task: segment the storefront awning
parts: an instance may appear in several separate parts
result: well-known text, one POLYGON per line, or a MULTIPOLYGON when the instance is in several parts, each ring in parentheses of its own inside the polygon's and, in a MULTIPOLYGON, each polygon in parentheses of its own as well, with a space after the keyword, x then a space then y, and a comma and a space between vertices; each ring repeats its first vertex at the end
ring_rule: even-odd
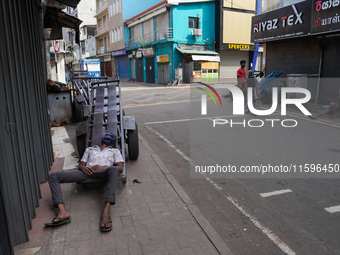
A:
POLYGON ((178 47, 175 48, 183 54, 194 55, 218 55, 220 54, 214 51, 204 51, 200 50, 186 49, 182 49, 178 47))
POLYGON ((62 11, 56 8, 46 7, 45 11, 44 22, 44 28, 49 28, 51 29, 51 33, 49 37, 44 39, 49 40, 56 40, 61 39, 63 38, 62 31, 62 27, 66 27, 75 29, 76 31, 76 41, 79 45, 79 26, 82 22, 82 21, 73 16, 69 15, 62 11))
POLYGON ((195 61, 207 61, 216 62, 220 62, 220 56, 216 56, 202 55, 192 55, 192 60, 195 61))
POLYGON ((219 53, 218 53, 214 51, 195 50, 193 49, 184 49, 177 47, 176 48, 177 50, 183 54, 190 55, 191 55, 193 61, 207 61, 216 62, 220 62, 220 58, 219 53))
POLYGON ((49 2, 57 2, 70 6, 74 8, 76 8, 78 4, 80 1, 81 0, 56 0, 52 1, 49 2))

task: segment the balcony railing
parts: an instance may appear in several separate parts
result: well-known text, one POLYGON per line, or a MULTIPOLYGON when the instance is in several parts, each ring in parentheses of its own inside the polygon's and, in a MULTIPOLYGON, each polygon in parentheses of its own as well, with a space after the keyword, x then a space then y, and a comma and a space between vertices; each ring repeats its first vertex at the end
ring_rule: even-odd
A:
POLYGON ((145 44, 150 43, 156 41, 162 40, 164 39, 173 38, 173 32, 172 28, 167 28, 159 30, 153 32, 136 37, 125 42, 125 47, 129 48, 132 47, 137 47, 142 46, 145 44))
POLYGON ((106 53, 110 52, 110 48, 101 47, 100 49, 97 49, 97 55, 105 54, 106 53))
POLYGON ((100 6, 97 6, 96 12, 96 16, 98 16, 105 11, 107 11, 108 7, 107 1, 105 4, 101 4, 100 6))

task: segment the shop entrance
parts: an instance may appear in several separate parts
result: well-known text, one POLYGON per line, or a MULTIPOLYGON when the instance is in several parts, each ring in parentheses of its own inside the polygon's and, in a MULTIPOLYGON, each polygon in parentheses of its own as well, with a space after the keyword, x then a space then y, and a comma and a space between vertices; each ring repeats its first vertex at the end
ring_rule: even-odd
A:
POLYGON ((139 82, 144 82, 143 67, 143 58, 137 58, 136 61, 136 81, 139 82))
POLYGON ((169 68, 169 63, 158 63, 158 83, 161 84, 166 85, 170 83, 169 68))
POLYGON ((151 58, 145 58, 146 62, 146 82, 149 83, 155 83, 155 74, 154 65, 155 67, 154 62, 154 57, 149 57, 151 58))

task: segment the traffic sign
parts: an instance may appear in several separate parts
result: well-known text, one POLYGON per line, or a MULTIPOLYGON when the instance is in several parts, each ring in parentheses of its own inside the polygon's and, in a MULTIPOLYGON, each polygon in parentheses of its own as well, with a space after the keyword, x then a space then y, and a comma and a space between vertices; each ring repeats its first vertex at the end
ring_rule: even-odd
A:
POLYGON ((54 40, 53 42, 53 46, 56 53, 60 51, 60 44, 59 40, 54 40))

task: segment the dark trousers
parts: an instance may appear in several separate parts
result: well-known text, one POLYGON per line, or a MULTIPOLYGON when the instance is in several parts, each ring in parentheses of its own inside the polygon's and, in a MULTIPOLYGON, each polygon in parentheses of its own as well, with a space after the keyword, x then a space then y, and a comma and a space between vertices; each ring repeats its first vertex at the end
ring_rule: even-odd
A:
POLYGON ((106 190, 105 203, 110 202, 108 203, 115 204, 115 194, 116 188, 118 181, 118 168, 114 166, 94 171, 91 176, 86 175, 86 174, 79 170, 58 171, 50 174, 48 178, 52 196, 52 199, 55 206, 58 204, 64 204, 64 200, 63 198, 62 191, 60 183, 68 183, 79 182, 91 179, 103 180, 107 181, 107 186, 106 190))

